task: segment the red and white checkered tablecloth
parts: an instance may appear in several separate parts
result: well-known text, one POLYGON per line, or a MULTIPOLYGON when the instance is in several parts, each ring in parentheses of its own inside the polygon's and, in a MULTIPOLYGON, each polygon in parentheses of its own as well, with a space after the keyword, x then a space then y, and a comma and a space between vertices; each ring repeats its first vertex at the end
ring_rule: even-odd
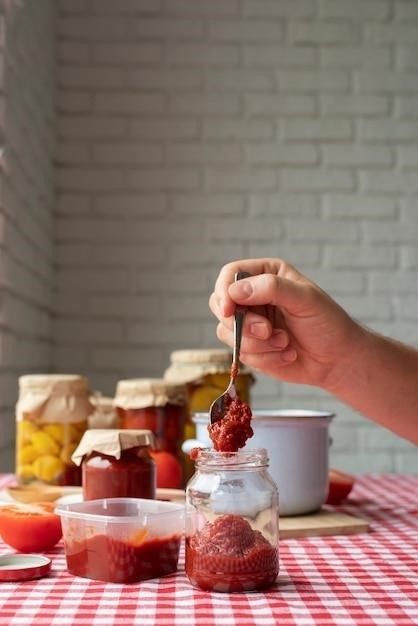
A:
MULTIPOLYGON (((49 553, 53 561, 52 573, 46 578, 20 583, 0 583, 0 624, 28 626, 71 626, 98 625, 183 626, 193 625, 240 626, 336 626, 402 626, 418 624, 418 476, 393 475, 359 477, 350 498, 340 510, 362 516, 371 523, 371 533, 358 535, 282 540, 280 546, 280 574, 276 585, 266 592, 229 594, 203 592, 191 587, 184 572, 184 559, 182 555, 178 574, 131 585, 109 584, 76 577, 67 573, 62 544, 49 553)), ((12 481, 14 477, 2 475, 0 479, 0 491, 12 481)), ((0 542, 0 554, 11 551, 0 542)))

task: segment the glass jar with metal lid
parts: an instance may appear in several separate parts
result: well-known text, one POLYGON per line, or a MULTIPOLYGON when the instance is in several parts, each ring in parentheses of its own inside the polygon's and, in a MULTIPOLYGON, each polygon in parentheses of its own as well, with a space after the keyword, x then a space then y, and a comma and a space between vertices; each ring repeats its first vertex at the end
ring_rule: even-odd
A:
POLYGON ((90 399, 91 393, 87 379, 79 375, 45 374, 20 376, 19 381, 19 396, 16 408, 16 473, 19 481, 25 483, 37 481, 58 485, 81 485, 81 473, 71 460, 71 456, 87 427, 87 419, 92 410, 90 399))
POLYGON ((278 494, 276 485, 269 475, 266 449, 242 450, 233 453, 218 452, 208 448, 196 450, 196 471, 186 488, 186 541, 185 564, 186 574, 193 585, 209 591, 230 592, 253 591, 265 588, 273 584, 278 574, 278 494))
POLYGON ((154 499, 156 490, 156 474, 155 463, 150 454, 150 450, 155 447, 155 440, 152 432, 148 430, 92 429, 85 432, 79 445, 73 454, 72 459, 75 464, 82 467, 82 483, 84 500, 125 497, 154 499))

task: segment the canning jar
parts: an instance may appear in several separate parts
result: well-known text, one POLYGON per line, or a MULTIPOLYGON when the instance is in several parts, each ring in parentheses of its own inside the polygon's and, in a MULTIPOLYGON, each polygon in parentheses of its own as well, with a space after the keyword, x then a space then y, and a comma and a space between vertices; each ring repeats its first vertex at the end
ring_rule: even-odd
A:
POLYGON ((263 448, 232 453, 217 452, 212 449, 198 449, 196 453, 196 471, 186 487, 186 540, 185 567, 187 576, 193 585, 209 591, 232 592, 259 590, 272 585, 277 578, 279 566, 278 555, 278 494, 276 485, 268 473, 267 451, 263 448))
POLYGON ((179 478, 178 482, 171 484, 160 484, 157 477, 158 487, 180 487, 183 483, 183 456, 181 450, 181 445, 183 440, 184 424, 186 412, 186 390, 184 384, 174 383, 161 379, 130 379, 119 381, 116 388, 115 403, 120 422, 120 429, 144 429, 151 430, 155 436, 157 449, 168 454, 178 470, 173 466, 179 478))
POLYGON ((150 454, 150 450, 154 445, 153 432, 146 430, 94 429, 85 432, 81 441, 72 457, 75 464, 82 467, 82 478, 83 500, 89 500, 124 497, 155 499, 156 479, 155 463, 150 454))
POLYGON ((118 428, 118 418, 114 404, 114 399, 110 397, 95 393, 91 398, 91 402, 93 406, 93 411, 88 417, 88 428, 91 429, 118 428))
POLYGON ((57 485, 81 485, 81 472, 71 460, 71 456, 87 427, 87 419, 92 410, 90 399, 91 394, 87 379, 78 375, 27 375, 19 377, 19 396, 16 408, 16 474, 19 481, 25 484, 36 481, 57 485))
MULTIPOLYGON (((232 355, 230 351, 225 349, 196 349, 194 350, 177 350, 172 352, 170 356, 171 363, 164 373, 164 379, 171 381, 177 381, 185 384, 187 392, 187 411, 184 429, 183 440, 195 439, 196 429, 192 417, 194 413, 208 411, 212 403, 220 394, 224 392, 229 383, 232 363, 232 355)), ((250 389, 255 380, 253 375, 247 367, 241 366, 235 382, 239 398, 250 405, 250 389)), ((194 467, 187 453, 184 458, 186 479, 190 478, 194 471, 194 467)))

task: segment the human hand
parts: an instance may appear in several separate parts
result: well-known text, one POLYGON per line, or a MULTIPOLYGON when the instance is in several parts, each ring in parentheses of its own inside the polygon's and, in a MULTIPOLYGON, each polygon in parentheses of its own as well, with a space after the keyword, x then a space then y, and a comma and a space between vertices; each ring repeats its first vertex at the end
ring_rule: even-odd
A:
POLYGON ((332 391, 346 371, 347 365, 361 344, 363 329, 326 293, 284 260, 268 258, 235 261, 224 266, 219 274, 208 304, 218 320, 217 337, 229 346, 233 346, 233 315, 236 304, 248 306, 241 345, 241 361, 252 368, 285 381, 318 386, 332 391), (249 272, 251 277, 234 283, 234 274, 239 271, 249 272))

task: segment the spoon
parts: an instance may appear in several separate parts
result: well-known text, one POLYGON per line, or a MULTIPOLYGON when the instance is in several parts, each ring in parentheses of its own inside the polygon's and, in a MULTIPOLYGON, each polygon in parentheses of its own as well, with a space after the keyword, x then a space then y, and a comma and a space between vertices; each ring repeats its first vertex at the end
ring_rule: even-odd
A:
MULTIPOLYGON (((234 341, 233 356, 230 381, 224 393, 214 400, 209 409, 209 413, 210 425, 218 421, 223 417, 230 402, 225 402, 228 398, 233 399, 237 397, 237 393, 235 385, 235 380, 239 371, 239 359, 244 318, 248 307, 237 305, 235 309, 234 318, 234 341)), ((235 275, 235 281, 251 276, 248 272, 237 272, 235 275)))

